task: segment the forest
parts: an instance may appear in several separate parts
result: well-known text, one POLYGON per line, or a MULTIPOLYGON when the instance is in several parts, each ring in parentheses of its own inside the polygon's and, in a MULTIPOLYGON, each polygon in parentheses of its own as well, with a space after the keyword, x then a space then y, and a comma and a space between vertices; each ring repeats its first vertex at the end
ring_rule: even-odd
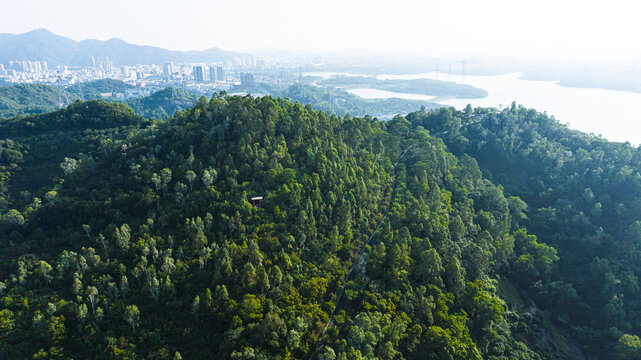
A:
POLYGON ((382 80, 372 76, 349 76, 342 75, 338 76, 333 76, 319 83, 326 86, 350 88, 371 88, 395 92, 416 94, 431 95, 437 98, 458 98, 469 99, 486 97, 488 94, 485 90, 466 84, 461 84, 449 81, 444 81, 428 79, 413 79, 409 80, 399 79, 390 79, 382 80))
POLYGON ((164 119, 178 111, 190 108, 199 96, 192 92, 170 87, 157 91, 148 96, 131 97, 125 100, 114 97, 102 97, 102 93, 124 93, 128 90, 136 89, 135 87, 119 80, 107 79, 102 79, 69 86, 65 88, 42 84, 6 84, 0 83, 0 118, 7 118, 22 115, 40 114, 55 111, 76 101, 100 100, 123 103, 130 107, 139 115, 148 118, 164 119))
POLYGON ((125 105, 98 101, 77 102, 56 112, 0 120, 0 358, 17 359, 524 359, 641 358, 638 246, 641 239, 641 150, 568 129, 552 117, 515 105, 502 110, 481 108, 421 110, 386 121, 371 117, 341 116, 282 98, 215 94, 163 120, 145 120, 125 105), (259 204, 250 202, 252 197, 263 197, 259 204))
MULTIPOLYGON (((113 97, 102 97, 101 93, 123 93, 136 87, 117 80, 104 79, 77 84, 64 88, 41 84, 0 84, 0 119, 21 115, 31 115, 55 111, 77 100, 99 100, 122 103, 132 108, 135 113, 146 118, 163 120, 177 112, 192 107, 200 95, 192 91, 173 87, 169 87, 155 92, 148 96, 132 97, 124 100, 113 97)), ((424 106, 429 109, 440 107, 437 103, 425 101, 394 98, 382 99, 365 99, 338 88, 294 84, 283 88, 274 84, 260 83, 255 90, 262 94, 285 98, 305 104, 313 104, 316 110, 330 111, 340 116, 348 114, 359 116, 368 115, 390 118, 397 114, 406 114, 424 106)))
POLYGON ((390 119, 397 114, 406 114, 422 107, 429 109, 440 107, 441 105, 430 101, 393 98, 371 99, 365 99, 339 88, 330 87, 323 87, 305 84, 301 85, 295 84, 289 86, 281 90, 276 86, 264 83, 260 85, 260 90, 275 97, 280 97, 304 104, 313 104, 314 109, 333 113, 342 117, 346 115, 357 116, 361 117, 367 115, 375 116, 381 119, 390 119))

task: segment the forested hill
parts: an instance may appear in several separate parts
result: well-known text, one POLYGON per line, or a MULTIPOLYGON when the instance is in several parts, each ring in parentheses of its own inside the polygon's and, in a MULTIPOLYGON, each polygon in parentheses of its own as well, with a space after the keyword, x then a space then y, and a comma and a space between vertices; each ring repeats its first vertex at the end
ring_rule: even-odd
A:
POLYGON ((92 162, 91 158, 97 154, 103 154, 110 148, 119 144, 150 124, 150 122, 134 114, 130 108, 120 104, 112 104, 94 100, 86 102, 77 102, 59 111, 44 114, 0 120, 0 215, 12 217, 14 222, 22 223, 22 216, 16 211, 8 213, 9 208, 21 207, 29 204, 32 210, 39 206, 42 200, 48 198, 47 191, 50 195, 56 193, 52 188, 66 171, 71 171, 82 161, 92 162))
POLYGON ((110 95, 118 93, 124 93, 128 90, 136 89, 135 87, 119 80, 107 79, 102 79, 84 83, 80 83, 64 88, 41 84, 18 84, 8 85, 0 84, 0 118, 7 118, 17 116, 25 116, 50 112, 72 103, 78 100, 85 101, 96 99, 112 102, 120 102, 129 106, 139 115, 148 118, 164 119, 178 111, 186 109, 192 106, 198 97, 196 93, 169 87, 144 97, 132 97, 124 101, 110 96, 103 98, 102 94, 106 93, 110 95))
POLYGON ((164 119, 178 111, 182 111, 191 107, 200 96, 195 93, 175 88, 169 87, 158 91, 146 97, 141 97, 128 99, 125 104, 133 109, 135 113, 147 118, 164 119))
POLYGON ((52 131, 61 132, 78 131, 88 129, 103 129, 137 124, 144 120, 140 117, 135 115, 131 109, 121 104, 114 104, 110 106, 101 101, 92 100, 87 102, 79 101, 61 110, 44 114, 6 119, 0 119, 0 139, 6 139, 42 135, 52 131))
POLYGON ((51 86, 39 84, 23 84, 7 85, 0 83, 0 117, 5 117, 14 116, 20 114, 37 114, 56 110, 60 101, 60 89, 51 86))
POLYGON ((464 155, 458 158, 447 152, 442 142, 400 116, 386 123, 370 118, 341 118, 270 97, 215 97, 160 123, 156 123, 78 160, 63 161, 63 177, 49 189, 34 190, 32 202, 13 202, 1 217, 0 356, 4 358, 148 358, 449 359, 536 359, 554 356, 571 356, 576 349, 554 347, 539 334, 543 326, 510 303, 518 303, 517 285, 525 289, 550 283, 557 258, 556 251, 522 229, 522 202, 483 178, 474 158, 464 155), (250 196, 264 196, 261 207, 251 207, 250 196), (382 224, 359 258, 358 253, 382 220, 382 224))
POLYGON ((5 191, 0 218, 0 358, 205 359, 524 359, 639 358, 641 347, 638 307, 639 201, 639 149, 572 131, 538 112, 514 106, 501 112, 485 109, 420 111, 385 122, 366 116, 362 118, 339 117, 281 99, 215 95, 161 122, 143 120, 124 106, 99 102, 78 103, 63 111, 27 118, 30 125, 8 122, 10 138, 0 141, 5 191), (58 173, 33 186, 23 180, 47 167, 58 173), (68 141, 50 142, 69 128, 68 141), (38 154, 57 153, 57 158, 30 155, 37 146, 38 154), (257 208, 249 202, 256 195, 264 198, 257 208))
POLYGON ((537 307, 554 315, 556 326, 571 329, 573 337, 593 351, 604 349, 605 359, 614 357, 614 344, 618 342, 618 356, 627 359, 640 359, 641 342, 635 334, 641 334, 641 308, 639 282, 641 258, 641 148, 632 147, 629 143, 612 143, 598 137, 571 130, 550 117, 513 104, 501 112, 468 108, 464 113, 442 108, 429 113, 424 111, 413 113, 407 116, 415 129, 423 128, 442 133, 447 148, 458 156, 471 156, 477 161, 485 176, 504 187, 504 193, 522 198, 528 204, 520 204, 525 213, 518 223, 538 235, 540 240, 556 247, 560 259, 548 282, 538 282, 529 277, 521 278, 520 284, 525 291, 523 295, 533 300, 537 307))

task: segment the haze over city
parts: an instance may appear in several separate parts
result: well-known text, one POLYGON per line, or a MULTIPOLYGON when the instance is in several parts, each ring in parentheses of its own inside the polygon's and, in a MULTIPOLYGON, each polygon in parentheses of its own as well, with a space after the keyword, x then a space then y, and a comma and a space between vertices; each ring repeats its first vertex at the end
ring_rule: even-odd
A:
POLYGON ((265 1, 181 1, 157 0, 131 1, 117 0, 106 2, 74 0, 57 1, 30 0, 5 2, 0 17, 0 33, 22 33, 38 28, 45 28, 57 34, 77 40, 92 39, 106 40, 115 37, 140 45, 150 45, 179 50, 201 50, 215 46, 228 50, 260 52, 283 50, 302 52, 362 52, 422 56, 485 56, 497 58, 505 56, 534 56, 538 58, 581 57, 589 56, 594 60, 641 55, 641 47, 633 45, 637 34, 641 33, 641 24, 638 20, 639 4, 629 1, 554 1, 550 0, 526 2, 504 0, 496 1, 371 1, 357 0, 301 1, 287 0, 265 1))

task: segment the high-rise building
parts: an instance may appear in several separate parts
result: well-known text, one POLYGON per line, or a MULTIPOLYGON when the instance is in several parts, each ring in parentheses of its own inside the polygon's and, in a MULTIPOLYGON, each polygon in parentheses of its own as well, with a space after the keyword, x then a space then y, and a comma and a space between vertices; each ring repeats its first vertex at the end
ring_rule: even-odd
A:
POLYGON ((254 85, 254 78, 253 74, 249 73, 241 73, 240 76, 241 82, 241 86, 245 87, 246 88, 253 87, 254 85))
MULTIPOLYGON (((214 82, 217 80, 216 77, 216 67, 212 66, 210 66, 209 69, 209 78, 210 82, 214 82)), ((222 79, 217 79, 220 80, 222 79)))
POLYGON ((108 55, 103 63, 103 69, 109 71, 113 68, 113 61, 109 60, 108 55))
POLYGON ((164 68, 163 68, 165 76, 166 75, 172 75, 170 74, 174 73, 174 66, 173 62, 168 62, 164 64, 164 68))
POLYGON ((193 67, 193 72, 194 80, 197 82, 204 82, 206 74, 205 69, 205 67, 201 65, 197 65, 193 67))
POLYGON ((219 66, 217 67, 216 68, 216 77, 218 81, 223 81, 225 80, 223 67, 219 66))
POLYGON ((121 66, 121 74, 125 79, 129 79, 136 80, 137 78, 136 70, 128 66, 121 66))

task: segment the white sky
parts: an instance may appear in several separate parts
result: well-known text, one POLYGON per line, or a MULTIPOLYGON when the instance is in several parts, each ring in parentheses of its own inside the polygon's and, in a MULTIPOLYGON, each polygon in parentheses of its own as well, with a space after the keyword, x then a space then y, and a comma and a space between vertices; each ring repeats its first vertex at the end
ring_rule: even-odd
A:
POLYGON ((545 55, 606 57, 617 56, 641 56, 641 43, 637 40, 641 32, 641 2, 613 0, 606 1, 544 0, 529 1, 513 0, 433 0, 421 1, 399 0, 325 0, 321 1, 293 0, 211 0, 207 1, 189 0, 178 1, 160 0, 16 0, 2 2, 0 9, 0 33, 21 33, 38 28, 45 28, 57 34, 77 40, 92 38, 103 40, 117 37, 134 44, 151 45, 180 50, 200 50, 216 46, 230 50, 246 51, 267 50, 337 51, 349 49, 361 51, 392 51, 431 55, 545 55))

